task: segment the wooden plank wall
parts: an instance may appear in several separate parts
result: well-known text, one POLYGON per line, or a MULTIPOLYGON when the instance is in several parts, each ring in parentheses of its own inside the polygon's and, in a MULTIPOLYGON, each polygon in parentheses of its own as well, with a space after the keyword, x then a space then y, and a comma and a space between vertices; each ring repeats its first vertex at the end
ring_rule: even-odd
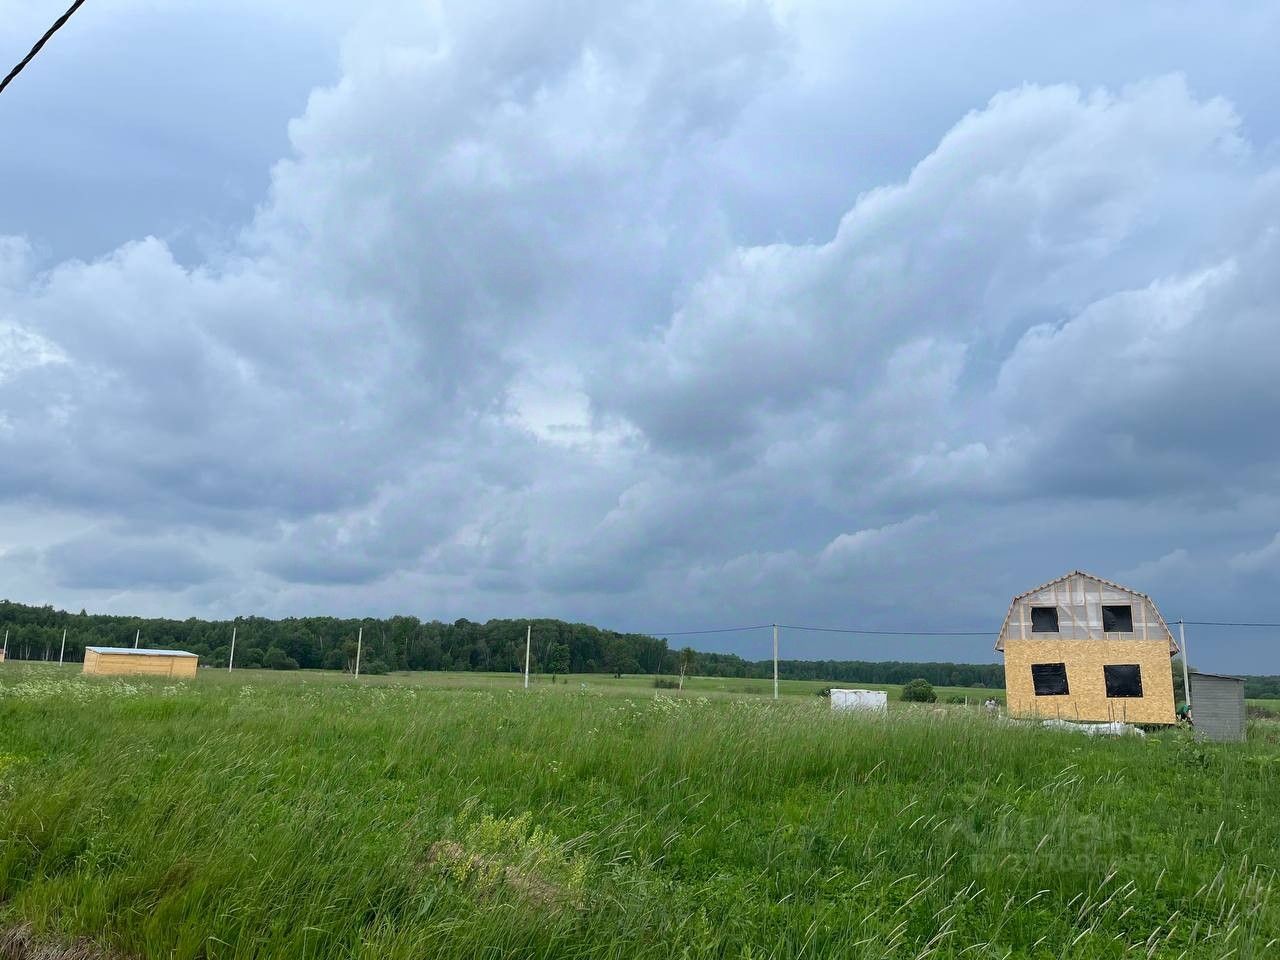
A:
POLYGON ((97 675, 136 675, 181 678, 190 678, 196 676, 198 657, 166 657, 126 654, 100 654, 94 651, 86 651, 83 673, 97 675))

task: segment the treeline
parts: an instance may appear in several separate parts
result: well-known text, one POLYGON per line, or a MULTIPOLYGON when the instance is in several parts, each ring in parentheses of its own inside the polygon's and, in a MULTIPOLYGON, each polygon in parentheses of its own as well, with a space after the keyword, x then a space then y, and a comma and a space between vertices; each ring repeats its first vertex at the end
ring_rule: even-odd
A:
POLYGON ((0 600, 0 630, 7 630, 9 658, 57 660, 66 630, 65 660, 80 661, 86 646, 133 647, 137 635, 142 646, 154 649, 181 649, 197 654, 203 664, 225 668, 231 655, 232 632, 236 634, 235 665, 250 668, 353 670, 361 630, 361 672, 373 673, 401 670, 522 671, 524 667, 526 628, 532 622, 532 669, 539 673, 654 673, 679 671, 677 657, 662 639, 553 620, 491 620, 482 624, 463 619, 450 623, 400 616, 387 619, 314 617, 273 620, 253 616, 227 621, 153 619, 65 612, 0 600))
MULTIPOLYGON (((771 678, 772 660, 748 661, 736 655, 672 648, 664 638, 616 632, 557 620, 422 621, 415 617, 353 619, 314 617, 273 620, 249 616, 232 621, 176 620, 68 613, 48 606, 38 607, 0 600, 0 635, 7 631, 9 659, 57 660, 66 630, 66 661, 81 661, 85 646, 132 647, 137 634, 143 647, 187 650, 200 656, 202 664, 225 668, 231 651, 232 629, 236 632, 235 665, 249 668, 353 670, 359 631, 363 628, 361 671, 371 673, 406 670, 521 672, 524 664, 526 626, 532 622, 532 671, 542 674, 591 673, 675 675, 681 672, 712 677, 771 678)), ((921 677, 936 686, 1003 687, 1002 664, 922 663, 892 661, 780 660, 781 678, 849 683, 900 684, 921 677)), ((1280 676, 1247 677, 1246 696, 1280 700, 1280 676)))
POLYGON ((1245 694, 1247 698, 1260 699, 1271 699, 1280 700, 1280 676, 1250 676, 1245 678, 1245 694))
MULTIPOLYGON (((849 683, 902 684, 921 677, 936 686, 958 686, 1004 688, 1003 666, 999 663, 975 664, 940 662, 924 662, 820 660, 779 660, 779 675, 781 679, 814 680, 849 683)), ((695 653, 690 673, 705 676, 772 678, 773 660, 748 661, 731 654, 695 653)))
MULTIPOLYGON (((361 671, 371 673, 405 670, 521 672, 524 665, 526 627, 532 623, 532 671, 542 674, 593 673, 676 675, 681 671, 702 676, 761 678, 772 677, 772 660, 748 661, 736 655, 672 648, 664 638, 616 632, 557 620, 423 621, 413 617, 351 619, 316 617, 275 620, 253 617, 224 621, 154 619, 66 612, 0 600, 0 630, 8 631, 9 658, 57 660, 66 630, 65 660, 81 661, 85 646, 132 647, 137 635, 142 646, 157 649, 183 649, 199 655, 203 664, 225 668, 230 657, 233 627, 236 634, 235 665, 248 668, 352 670, 362 627, 361 671)), ((936 685, 1001 687, 1004 678, 999 664, 979 664, 782 660, 778 666, 782 678, 871 683, 902 683, 920 676, 936 685)))

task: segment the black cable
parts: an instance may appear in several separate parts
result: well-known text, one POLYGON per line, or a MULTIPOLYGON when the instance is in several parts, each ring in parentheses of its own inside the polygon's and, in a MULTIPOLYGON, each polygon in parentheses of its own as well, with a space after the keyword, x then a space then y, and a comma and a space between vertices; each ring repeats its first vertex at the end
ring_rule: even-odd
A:
POLYGON ((742 632, 770 628, 774 624, 761 624, 757 625, 699 630, 669 631, 627 631, 634 634, 652 637, 662 637, 692 635, 700 635, 742 632))
POLYGON ((901 630, 877 630, 853 628, 840 628, 809 626, 779 624, 779 628, 803 631, 863 635, 887 636, 952 637, 991 637, 996 635, 999 631, 923 631, 901 630))
POLYGON ((86 0, 75 0, 72 4, 54 23, 45 33, 22 60, 16 65, 0 83, 0 93, 4 90, 15 77, 29 64, 53 35, 63 26, 86 0))
POLYGON ((1274 628, 1280 629, 1280 623, 1260 622, 1236 622, 1214 621, 1195 621, 1185 620, 1177 622, 1189 625, 1195 625, 1235 627, 1274 628))

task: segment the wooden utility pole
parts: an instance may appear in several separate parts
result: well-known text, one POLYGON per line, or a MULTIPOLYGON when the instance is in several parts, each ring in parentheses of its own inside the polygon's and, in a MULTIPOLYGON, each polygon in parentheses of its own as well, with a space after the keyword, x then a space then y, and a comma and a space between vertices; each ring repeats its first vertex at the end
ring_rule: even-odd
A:
POLYGON ((774 623, 773 628, 773 700, 779 699, 779 678, 778 655, 778 625, 774 623))
POLYGON ((65 650, 66 634, 67 632, 65 627, 62 634, 61 648, 60 649, 59 664, 62 665, 64 661, 65 650))
POLYGON ((359 677, 360 664, 362 651, 362 644, 363 626, 361 625, 358 632, 357 654, 355 664, 354 674, 355 678, 359 677))
POLYGON ((1184 701, 1190 709, 1192 705, 1191 690, 1189 683, 1189 673, 1188 656, 1185 635, 1185 626, 1181 617, 1179 623, 1180 642, 1184 683, 1184 701))
POLYGON ((531 638, 531 624, 528 624, 526 638, 526 652, 524 676, 524 689, 528 690, 530 681, 531 638))
POLYGON ((228 671, 231 672, 233 668, 237 631, 237 627, 233 625, 233 635, 231 641, 230 654, 229 656, 228 671))

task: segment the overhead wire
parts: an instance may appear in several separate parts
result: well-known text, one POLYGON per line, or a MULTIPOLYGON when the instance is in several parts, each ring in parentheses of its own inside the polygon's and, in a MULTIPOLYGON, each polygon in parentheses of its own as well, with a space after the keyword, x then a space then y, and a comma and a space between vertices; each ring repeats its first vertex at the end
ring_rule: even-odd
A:
POLYGON ((1240 627, 1253 628, 1273 628, 1280 629, 1280 622, 1245 622, 1211 621, 1181 620, 1179 622, 1187 625, 1206 626, 1240 627))
MULTIPOLYGON (((906 637, 989 637, 997 635, 998 630, 948 631, 943 630, 883 629, 766 623, 753 625, 678 631, 629 631, 655 637, 690 636, 745 632, 770 628, 775 626, 781 629, 810 632, 871 636, 906 637)), ((1253 622, 1198 620, 1180 620, 1184 625, 1253 628, 1269 628, 1280 629, 1280 622, 1253 622)))
POLYGON ((774 624, 759 624, 757 625, 717 628, 702 630, 658 631, 627 631, 629 632, 651 637, 687 636, 743 632, 771 628, 774 624))
POLYGON ((811 626, 783 624, 778 624, 778 628, 802 631, 860 635, 887 636, 950 637, 985 637, 994 636, 999 631, 934 631, 912 630, 892 630, 811 626))
POLYGON ((0 93, 8 86, 36 56, 48 41, 71 17, 82 5, 86 0, 75 0, 72 4, 53 24, 36 43, 22 60, 12 68, 0 83, 0 93))

